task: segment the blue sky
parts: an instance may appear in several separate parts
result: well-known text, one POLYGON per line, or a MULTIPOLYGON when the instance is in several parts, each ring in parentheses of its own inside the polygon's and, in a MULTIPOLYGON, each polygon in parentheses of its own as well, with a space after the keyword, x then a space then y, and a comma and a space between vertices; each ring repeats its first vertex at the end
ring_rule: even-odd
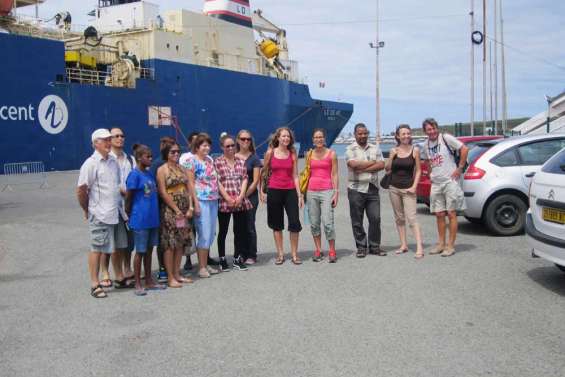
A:
MULTIPOLYGON (((417 128, 424 117, 433 116, 441 123, 467 122, 470 115, 470 20, 469 16, 470 0, 380 0, 380 39, 387 44, 381 51, 381 112, 383 132, 391 131, 398 123, 407 123, 417 128)), ((373 128, 375 123, 375 51, 367 45, 375 38, 376 0, 359 0, 348 4, 342 0, 251 0, 252 9, 263 9, 265 16, 286 29, 291 58, 298 61, 301 76, 307 78, 313 97, 351 102, 356 106, 349 126, 361 120, 373 128), (318 88, 321 81, 326 83, 325 88, 318 88)), ((556 95, 565 89, 565 29, 563 21, 565 14, 565 2, 548 0, 503 0, 507 70, 508 117, 528 117, 546 109, 545 94, 556 95)), ((40 9, 40 16, 46 18, 61 10, 70 10, 76 23, 87 24, 87 12, 94 8, 95 1, 48 0, 40 9)), ((481 48, 476 48, 476 102, 475 119, 482 120, 482 103, 481 48)), ((202 10, 203 0, 157 0, 163 10, 182 8, 197 11, 202 10)), ((476 26, 482 28, 482 1, 475 0, 476 26)), ((493 0, 488 0, 488 12, 492 18, 493 0)), ((493 39, 492 23, 486 35, 493 39)), ((32 8, 24 11, 29 14, 34 13, 32 8)))

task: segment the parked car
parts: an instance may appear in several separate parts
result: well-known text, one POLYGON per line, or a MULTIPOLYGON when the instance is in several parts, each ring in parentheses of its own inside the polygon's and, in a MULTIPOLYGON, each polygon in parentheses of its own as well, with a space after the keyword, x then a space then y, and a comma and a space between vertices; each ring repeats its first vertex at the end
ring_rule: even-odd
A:
POLYGON ((507 236, 515 235, 523 232, 528 208, 528 190, 531 179, 540 170, 542 165, 565 146, 565 134, 544 134, 519 136, 497 141, 484 142, 477 145, 470 151, 469 164, 463 177, 462 184, 467 208, 464 212, 464 216, 473 223, 483 223, 494 235, 507 236))
MULTIPOLYGON (((422 171, 421 175, 420 180, 417 187, 417 199, 418 203, 423 203, 429 206, 430 201, 429 197, 430 197, 431 182, 430 178, 427 164, 422 164, 422 171)), ((476 145, 481 142, 493 140, 498 140, 503 138, 503 136, 468 136, 464 137, 458 137, 457 139, 465 143, 468 148, 471 149, 476 145)), ((418 145, 420 149, 425 148, 426 142, 423 142, 418 145)))
POLYGON ((558 268, 565 272, 565 148, 544 164, 540 171, 532 179, 529 192, 530 207, 526 217, 526 235, 528 243, 532 249, 532 254, 538 256, 556 264, 558 268))

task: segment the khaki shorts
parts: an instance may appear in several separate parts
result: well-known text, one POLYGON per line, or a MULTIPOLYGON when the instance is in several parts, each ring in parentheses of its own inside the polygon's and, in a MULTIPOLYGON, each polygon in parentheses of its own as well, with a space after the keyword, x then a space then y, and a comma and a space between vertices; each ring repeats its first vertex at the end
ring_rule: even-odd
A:
POLYGON ((464 198, 464 194, 458 182, 451 180, 444 183, 432 183, 430 195, 430 212, 434 213, 448 211, 460 211, 466 209, 464 198))
POLYGON ((90 215, 89 220, 89 225, 91 244, 91 251, 103 253, 108 254, 113 254, 115 247, 114 236, 115 226, 98 221, 93 215, 90 215))

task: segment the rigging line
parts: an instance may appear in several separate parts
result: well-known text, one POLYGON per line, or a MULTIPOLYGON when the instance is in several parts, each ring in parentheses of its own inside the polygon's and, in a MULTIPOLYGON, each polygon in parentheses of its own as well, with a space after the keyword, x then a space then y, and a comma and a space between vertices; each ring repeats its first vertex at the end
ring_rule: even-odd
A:
POLYGON ((487 35, 484 37, 504 47, 519 53, 534 60, 537 60, 546 64, 565 71, 565 66, 561 66, 543 58, 533 56, 529 53, 512 46, 508 45, 507 43, 503 43, 492 38, 487 35))
MULTIPOLYGON (((375 23, 377 19, 368 19, 364 20, 355 20, 333 21, 318 21, 299 23, 281 23, 280 26, 298 26, 321 25, 351 24, 375 23)), ((403 17, 393 18, 379 19, 379 22, 390 22, 412 20, 418 20, 439 19, 446 18, 463 17, 467 17, 469 14, 453 14, 449 15, 427 16, 403 17)))

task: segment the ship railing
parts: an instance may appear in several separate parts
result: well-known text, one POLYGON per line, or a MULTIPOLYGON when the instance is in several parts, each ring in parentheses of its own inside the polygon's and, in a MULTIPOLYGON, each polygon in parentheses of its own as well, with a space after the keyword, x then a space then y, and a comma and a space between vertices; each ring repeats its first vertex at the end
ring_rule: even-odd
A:
POLYGON ((13 191, 12 186, 27 184, 39 184, 39 187, 43 189, 48 187, 47 178, 47 174, 45 170, 44 163, 41 161, 34 161, 32 162, 6 163, 3 167, 3 175, 0 176, 0 181, 3 186, 2 192, 8 190, 13 191))
MULTIPOLYGON (((111 67, 106 71, 91 70, 80 68, 66 68, 66 81, 76 83, 95 85, 104 85, 111 82, 112 72, 111 67)), ((136 68, 135 72, 139 78, 153 80, 155 79, 155 70, 151 68, 136 68)))

